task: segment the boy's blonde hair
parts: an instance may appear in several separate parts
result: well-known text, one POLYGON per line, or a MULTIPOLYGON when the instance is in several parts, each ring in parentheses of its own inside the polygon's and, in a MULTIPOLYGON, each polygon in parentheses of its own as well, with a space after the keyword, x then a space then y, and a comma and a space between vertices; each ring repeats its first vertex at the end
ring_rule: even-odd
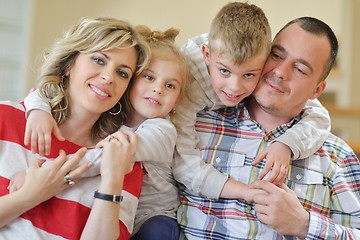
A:
MULTIPOLYGON (((150 52, 148 44, 143 39, 128 22, 119 20, 112 18, 83 18, 78 24, 70 28, 68 32, 60 39, 56 41, 45 56, 45 60, 40 73, 39 91, 44 100, 50 103, 52 114, 57 123, 60 124, 65 121, 71 112, 64 89, 66 89, 69 83, 69 79, 67 74, 74 64, 77 57, 80 53, 90 53, 100 51, 105 51, 117 48, 135 48, 137 55, 137 66, 136 71, 132 79, 138 75, 148 64, 150 57, 150 52)), ((122 113, 115 116, 108 112, 104 112, 93 126, 92 133, 93 139, 103 138, 119 129, 123 122, 125 116, 122 113)), ((109 110, 113 112, 118 111, 118 103, 115 110, 109 110)))
MULTIPOLYGON (((149 44, 151 53, 151 59, 157 59, 173 61, 175 59, 178 64, 180 70, 180 74, 182 79, 181 83, 180 96, 181 98, 185 97, 185 89, 187 85, 188 80, 190 76, 190 71, 188 65, 188 63, 178 47, 175 42, 175 38, 179 35, 179 30, 175 28, 170 28, 165 31, 153 31, 148 27, 144 25, 140 25, 135 27, 135 28, 144 39, 149 44)), ((127 106, 126 108, 129 112, 131 105, 129 101, 129 93, 133 84, 133 81, 126 91, 127 106)))
POLYGON ((260 8, 255 5, 241 2, 233 2, 227 4, 223 7, 221 9, 212 21, 209 36, 209 47, 211 51, 215 50, 220 52, 220 54, 231 58, 236 64, 240 64, 249 59, 255 56, 265 49, 270 53, 271 45, 271 31, 270 26, 264 12, 260 8))

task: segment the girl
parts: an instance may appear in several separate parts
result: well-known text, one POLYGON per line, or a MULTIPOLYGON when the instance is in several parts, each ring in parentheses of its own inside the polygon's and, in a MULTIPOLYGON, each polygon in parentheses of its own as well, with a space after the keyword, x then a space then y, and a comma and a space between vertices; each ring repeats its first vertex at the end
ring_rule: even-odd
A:
MULTIPOLYGON (((122 113, 126 116, 124 124, 119 130, 131 130, 136 132, 138 136, 138 146, 134 161, 142 162, 145 172, 139 205, 136 213, 134 233, 132 239, 164 239, 168 240, 179 239, 179 228, 176 218, 176 213, 179 203, 176 183, 172 175, 173 157, 177 134, 175 128, 170 120, 169 114, 174 112, 184 94, 185 84, 189 74, 186 61, 175 45, 174 41, 179 31, 175 29, 170 29, 164 32, 152 31, 143 25, 136 28, 149 44, 151 51, 151 62, 140 75, 129 85, 129 90, 126 94, 125 109, 122 113)), ((49 139, 45 136, 50 134, 52 130, 57 131, 55 126, 49 131, 38 131, 44 124, 51 123, 50 115, 42 111, 32 110, 28 120, 28 136, 31 136, 32 142, 38 143, 38 139, 49 139)), ((37 104, 36 95, 31 94, 25 102, 28 110, 35 109, 37 104)), ((93 167, 84 176, 99 174, 98 164, 95 160, 93 167)), ((20 186, 15 185, 9 187, 14 190, 20 186)), ((88 161, 94 160, 84 156, 88 161)))

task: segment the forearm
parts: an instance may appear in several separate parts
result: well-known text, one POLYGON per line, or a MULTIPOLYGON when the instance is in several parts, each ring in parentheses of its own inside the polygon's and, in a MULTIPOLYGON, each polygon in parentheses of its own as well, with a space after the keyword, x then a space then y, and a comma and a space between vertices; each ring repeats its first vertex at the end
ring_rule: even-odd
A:
POLYGON ((143 122, 138 128, 135 132, 137 134, 138 138, 137 150, 135 156, 135 161, 142 161, 157 162, 161 164, 171 165, 173 158, 174 150, 177 137, 177 133, 175 127, 170 120, 166 119, 158 118, 153 119, 149 119, 143 122))
POLYGON ((200 194, 209 198, 214 199, 218 199, 221 192, 228 177, 227 175, 222 173, 216 169, 211 165, 204 162, 200 157, 200 152, 199 155, 183 155, 183 157, 176 155, 175 162, 173 170, 173 174, 176 180, 186 186, 190 190, 197 194, 200 194))
POLYGON ((26 108, 26 115, 28 116, 30 111, 32 110, 39 109, 49 113, 50 115, 51 113, 51 111, 50 104, 44 100, 42 98, 40 94, 38 89, 33 92, 29 93, 27 97, 24 100, 24 104, 26 108))
POLYGON ((276 141, 282 142, 290 148, 293 154, 293 159, 302 159, 308 157, 317 151, 322 145, 328 136, 330 129, 330 117, 328 111, 321 105, 319 101, 315 99, 316 100, 309 101, 304 109, 304 112, 300 121, 291 128, 287 130, 284 134, 277 138, 276 141))
MULTIPOLYGON (((120 203, 99 199, 95 198, 90 214, 82 234, 81 239, 91 240, 92 239, 96 240, 99 239, 117 239, 120 234, 119 217, 120 207, 120 203)), ((122 178, 117 178, 116 182, 111 180, 107 181, 102 181, 99 187, 98 192, 107 194, 116 195, 120 195, 123 184, 122 183, 124 179, 124 174, 120 174, 122 178)))
POLYGON ((220 197, 221 198, 234 199, 238 199, 245 200, 249 197, 247 195, 248 189, 249 191, 248 185, 245 184, 235 180, 231 178, 228 178, 221 192, 220 197))
POLYGON ((13 192, 15 193, 5 195, 1 197, 0 198, 0 228, 4 227, 5 226, 10 222, 18 217, 25 212, 31 209, 40 203, 41 201, 36 199, 32 199, 28 193, 22 189, 18 189, 20 190, 13 192))

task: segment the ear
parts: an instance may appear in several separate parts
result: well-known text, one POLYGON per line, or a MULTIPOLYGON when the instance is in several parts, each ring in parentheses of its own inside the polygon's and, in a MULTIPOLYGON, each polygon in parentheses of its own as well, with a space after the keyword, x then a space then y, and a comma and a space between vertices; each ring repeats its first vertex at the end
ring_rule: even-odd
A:
POLYGON ((325 89, 326 85, 326 80, 325 82, 324 80, 320 82, 315 89, 311 97, 309 98, 311 99, 315 99, 317 98, 322 94, 325 89))
POLYGON ((209 65, 210 61, 210 50, 208 45, 204 44, 203 44, 201 49, 203 54, 203 58, 206 65, 209 65))

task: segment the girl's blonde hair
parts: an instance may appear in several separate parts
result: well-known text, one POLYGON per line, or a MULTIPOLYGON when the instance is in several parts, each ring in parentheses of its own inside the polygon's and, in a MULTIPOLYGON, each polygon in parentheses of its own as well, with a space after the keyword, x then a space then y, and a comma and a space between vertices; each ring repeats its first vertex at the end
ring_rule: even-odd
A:
MULTIPOLYGON (((137 70, 132 78, 136 77, 148 64, 150 57, 150 50, 148 45, 132 26, 128 22, 119 20, 112 18, 83 18, 78 24, 70 28, 66 34, 60 39, 54 43, 44 58, 45 60, 42 66, 39 79, 40 81, 38 88, 42 97, 50 104, 53 116, 57 123, 60 124, 65 121, 71 112, 66 95, 64 91, 70 82, 66 75, 73 66, 79 53, 90 53, 100 51, 105 51, 117 48, 135 48, 138 57, 137 62, 137 70)), ((93 127, 92 132, 93 139, 99 138, 103 138, 119 129, 123 122, 124 118, 124 114, 112 115, 109 112, 117 112, 119 106, 117 103, 113 110, 103 113, 93 127)))
MULTIPOLYGON (((148 26, 140 25, 135 27, 135 28, 144 39, 149 44, 151 52, 151 59, 156 58, 156 59, 171 60, 176 59, 180 70, 180 74, 182 79, 181 83, 181 87, 180 96, 181 98, 185 97, 185 91, 187 84, 188 80, 191 76, 187 61, 177 45, 176 46, 175 39, 179 35, 179 30, 175 28, 170 28, 165 31, 153 31, 148 26)), ((132 109, 129 99, 129 93, 131 89, 133 83, 130 83, 130 85, 126 91, 126 101, 127 99, 126 108, 127 111, 131 111, 132 109)))

